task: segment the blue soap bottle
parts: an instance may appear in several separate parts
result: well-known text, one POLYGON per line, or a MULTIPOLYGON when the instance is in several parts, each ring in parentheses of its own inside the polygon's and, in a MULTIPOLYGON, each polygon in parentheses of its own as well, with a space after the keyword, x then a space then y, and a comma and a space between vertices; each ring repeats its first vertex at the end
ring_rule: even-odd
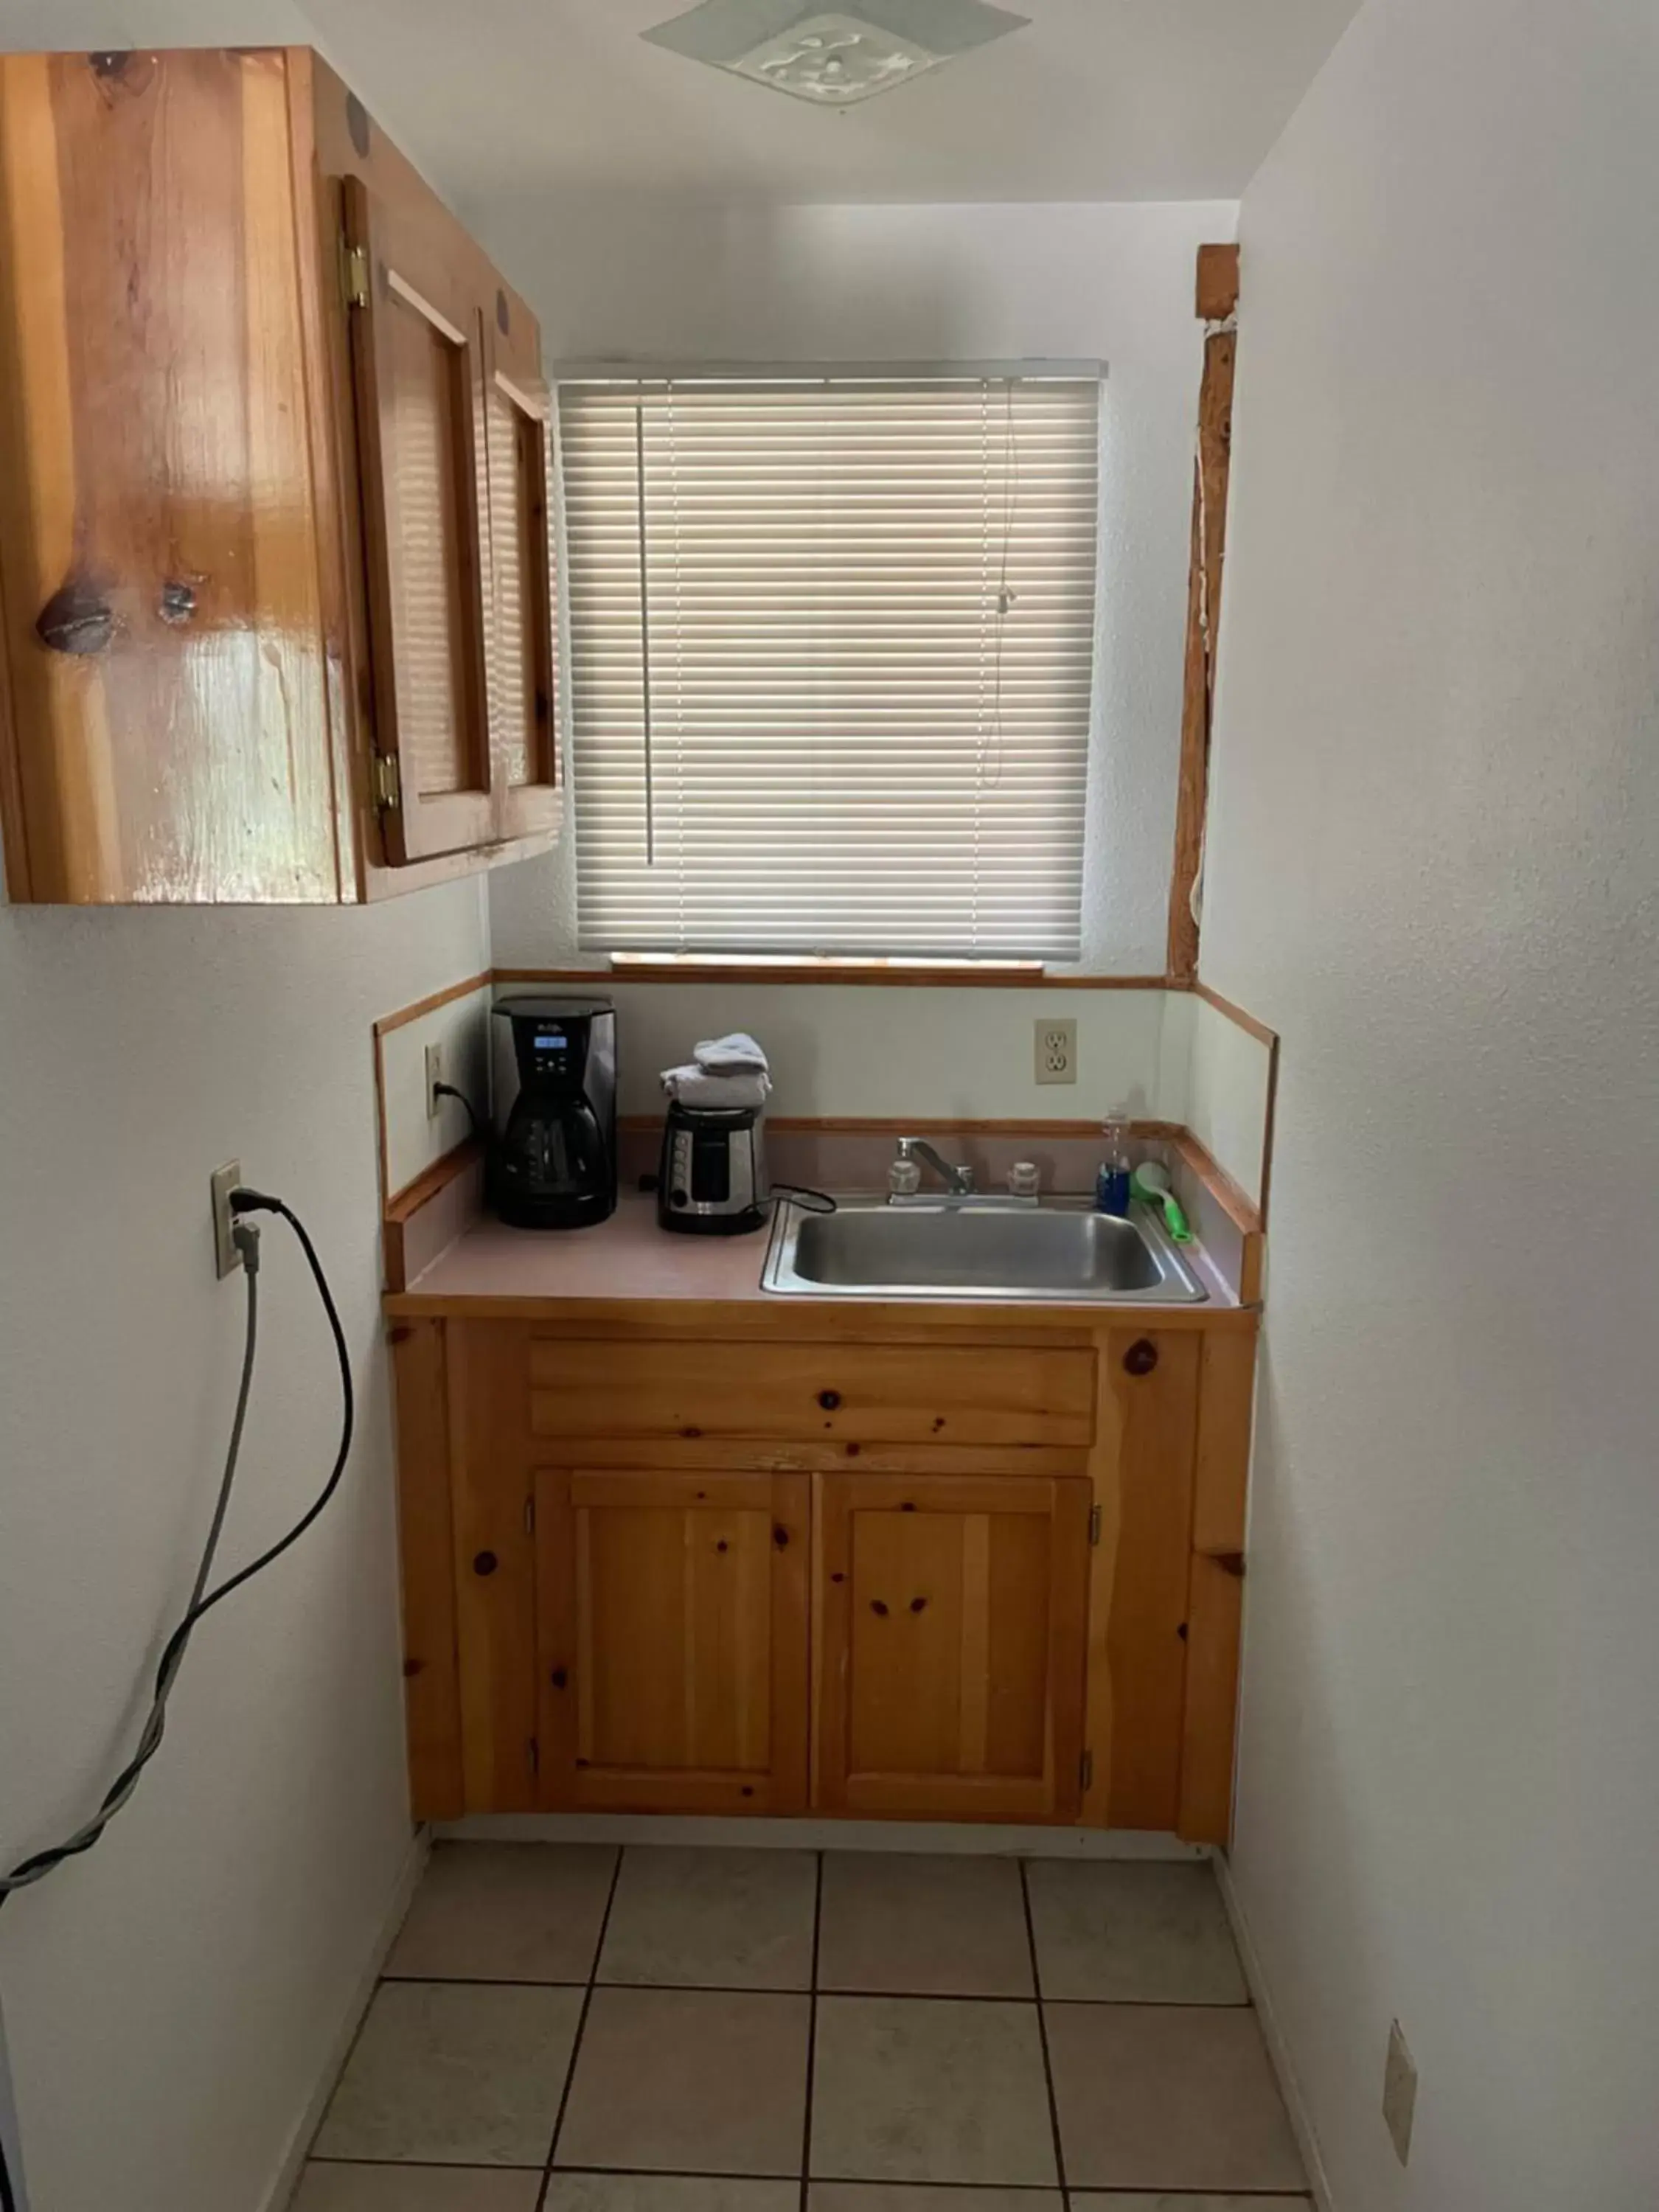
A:
POLYGON ((1128 1147, 1129 1120, 1126 1109, 1115 1109, 1103 1121, 1103 1152, 1096 1178, 1096 1209, 1101 1212, 1127 1218, 1130 1206, 1132 1169, 1128 1147))

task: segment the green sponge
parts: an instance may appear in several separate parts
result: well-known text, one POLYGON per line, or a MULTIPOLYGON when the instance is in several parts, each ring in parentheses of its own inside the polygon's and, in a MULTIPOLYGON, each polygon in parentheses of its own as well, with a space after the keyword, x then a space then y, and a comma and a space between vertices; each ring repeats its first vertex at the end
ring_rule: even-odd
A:
POLYGON ((1166 1228, 1172 1240, 1178 1243, 1192 1242, 1192 1233, 1183 1210, 1168 1185, 1167 1171, 1156 1163, 1146 1163, 1135 1170, 1132 1180, 1132 1192, 1147 1204, 1161 1206, 1166 1228))

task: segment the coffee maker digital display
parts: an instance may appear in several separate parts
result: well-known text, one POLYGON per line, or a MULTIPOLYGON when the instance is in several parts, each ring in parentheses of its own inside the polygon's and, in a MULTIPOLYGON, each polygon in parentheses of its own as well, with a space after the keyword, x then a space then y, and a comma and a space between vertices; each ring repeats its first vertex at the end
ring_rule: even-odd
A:
POLYGON ((610 1001, 521 995, 502 999, 494 1007, 493 1090, 494 1122, 489 1180, 491 1203, 503 1222, 526 1228, 569 1228, 598 1223, 613 1212, 617 1201, 616 1111, 616 1016, 610 1001))

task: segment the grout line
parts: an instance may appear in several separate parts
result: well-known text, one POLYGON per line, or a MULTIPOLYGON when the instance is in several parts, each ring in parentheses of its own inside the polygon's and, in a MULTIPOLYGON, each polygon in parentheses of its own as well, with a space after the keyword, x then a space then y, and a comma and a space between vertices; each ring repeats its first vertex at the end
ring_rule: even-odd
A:
MULTIPOLYGON (((678 2179, 790 2183, 797 2177, 786 2173, 735 2172, 731 2171, 571 2166, 556 2168, 557 2175, 640 2178, 649 2181, 678 2179)), ((331 2166, 408 2169, 462 2175, 483 2172, 539 2173, 540 2167, 496 2163, 485 2166, 442 2160, 397 2159, 382 2156, 373 2159, 335 2157, 311 2160, 309 2164, 331 2166)), ((957 2181, 925 2185, 893 2182, 890 2177, 868 2178, 834 2177, 835 2185, 886 2190, 924 2186, 944 2194, 1006 2193, 1012 2190, 1056 2198, 1064 2193, 1055 2185, 957 2181)), ((1227 2194, 1242 2203, 1255 2197, 1276 2202, 1287 2197, 1293 2202, 1314 2203, 1307 2191, 1234 2189, 1227 2194)), ((1113 2185, 1078 2191, 1075 2194, 1107 2198, 1122 2196, 1143 2202, 1146 2191, 1113 2185)), ((1170 2199, 1172 2205, 1199 2200, 1192 2192, 1176 2192, 1170 2199)))
MULTIPOLYGON (((1029 1990, 994 1992, 943 1989, 925 1990, 832 1985, 817 1990, 817 1994, 866 2000, 892 2000, 905 2002, 1029 2004, 1036 2001, 1029 1990)), ((1040 2001, 1053 2008, 1086 2009, 1157 2008, 1195 2011, 1244 2011, 1255 2008, 1248 1994, 1243 1998, 1135 1997, 1121 1996, 1092 1998, 1045 1996, 1040 2001)), ((814 1994, 808 1984, 698 1984, 679 1982, 611 1981, 595 1978, 591 1985, 598 1990, 750 1996, 770 1995, 793 1996, 814 1994)), ((588 1989, 589 1983, 540 1978, 407 1975, 381 1978, 383 1982, 395 1986, 544 1988, 588 1989)))
POLYGON ((1019 1860, 1019 1874, 1045 2083, 1050 2118, 1057 2180, 1069 2212, 1070 2201, 1064 2154, 1043 2003, 1041 1978, 1025 1860, 1019 1860))
POLYGON ((591 1966, 580 2007, 562 2092, 534 2212, 544 2212, 551 2183, 556 2151, 574 2084, 597 1978, 627 1847, 619 1845, 595 1942, 591 1966))
MULTIPOLYGON (((825 1986, 815 1993, 833 1996, 923 2002, 1028 2004, 1036 2002, 1030 1992, 834 1986, 825 1986)), ((1053 2007, 1076 2008, 1176 2008, 1194 2011, 1253 2009, 1249 1995, 1235 1999, 1115 1996, 1097 1998, 1044 1996, 1041 2001, 1053 2007)), ((695 1984, 680 1982, 610 1981, 595 1977, 591 1984, 594 1989, 747 1996, 772 1995, 792 1996, 814 1994, 808 1984, 695 1984)), ((588 1988, 589 1983, 541 1978, 408 1975, 382 1977, 383 1981, 399 1986, 422 1984, 438 1987, 588 1988)))
POLYGON ((799 2185, 799 2212, 807 2212, 809 2200, 818 1995, 817 1991, 822 1925, 824 1855, 822 1850, 816 1854, 815 1900, 811 1958, 805 2090, 799 2185))

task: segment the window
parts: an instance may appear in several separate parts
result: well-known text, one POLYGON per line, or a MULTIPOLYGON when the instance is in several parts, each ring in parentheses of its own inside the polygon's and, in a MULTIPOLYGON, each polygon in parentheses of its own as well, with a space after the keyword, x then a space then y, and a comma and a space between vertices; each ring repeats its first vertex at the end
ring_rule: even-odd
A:
POLYGON ((962 373, 562 382, 557 395, 570 644, 570 703, 580 943, 593 950, 766 955, 1066 959, 1077 957, 1095 621, 1100 375, 962 373))

